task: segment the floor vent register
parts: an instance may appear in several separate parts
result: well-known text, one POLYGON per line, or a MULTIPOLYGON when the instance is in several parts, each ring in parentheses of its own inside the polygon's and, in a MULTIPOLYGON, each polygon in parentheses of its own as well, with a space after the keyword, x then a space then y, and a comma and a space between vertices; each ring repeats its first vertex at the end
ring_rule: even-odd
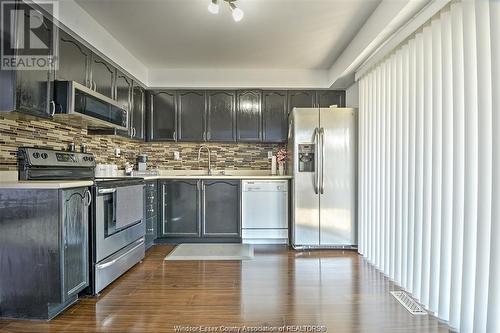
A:
POLYGON ((391 293, 401 305, 403 305, 411 314, 416 315, 426 315, 427 313, 422 306, 418 303, 407 293, 403 291, 392 291, 391 293))

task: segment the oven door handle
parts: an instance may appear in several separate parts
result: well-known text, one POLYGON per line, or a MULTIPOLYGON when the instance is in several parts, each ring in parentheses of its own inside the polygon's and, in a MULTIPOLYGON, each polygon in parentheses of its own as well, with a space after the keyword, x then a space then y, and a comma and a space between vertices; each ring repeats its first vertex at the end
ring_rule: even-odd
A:
POLYGON ((132 248, 125 253, 120 256, 121 257, 116 258, 109 262, 101 264, 96 265, 96 268, 99 269, 103 269, 105 268, 113 265, 119 260, 131 253, 144 244, 144 240, 142 238, 135 242, 138 244, 132 248))
POLYGON ((116 192, 116 188, 110 188, 108 189, 100 189, 98 190, 98 194, 107 194, 116 192))

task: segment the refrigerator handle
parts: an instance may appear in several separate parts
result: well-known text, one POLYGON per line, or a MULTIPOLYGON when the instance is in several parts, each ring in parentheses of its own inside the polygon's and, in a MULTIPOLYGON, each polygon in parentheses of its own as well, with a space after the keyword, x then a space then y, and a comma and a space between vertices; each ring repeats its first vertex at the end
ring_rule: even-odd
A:
POLYGON ((319 129, 315 127, 314 132, 314 143, 315 149, 314 156, 314 188, 315 194, 319 194, 319 142, 319 129))
POLYGON ((324 138, 325 132, 324 128, 321 128, 319 131, 320 139, 321 145, 320 143, 321 149, 321 157, 320 155, 321 161, 321 167, 320 193, 323 194, 324 194, 324 181, 325 153, 325 144, 324 138))

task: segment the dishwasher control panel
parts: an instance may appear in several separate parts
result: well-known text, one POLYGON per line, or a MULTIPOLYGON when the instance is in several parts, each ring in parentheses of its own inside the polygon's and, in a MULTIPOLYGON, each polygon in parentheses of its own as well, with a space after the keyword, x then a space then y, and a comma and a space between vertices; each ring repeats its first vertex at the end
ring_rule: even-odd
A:
POLYGON ((315 172, 315 145, 311 143, 305 144, 298 144, 298 172, 315 172))

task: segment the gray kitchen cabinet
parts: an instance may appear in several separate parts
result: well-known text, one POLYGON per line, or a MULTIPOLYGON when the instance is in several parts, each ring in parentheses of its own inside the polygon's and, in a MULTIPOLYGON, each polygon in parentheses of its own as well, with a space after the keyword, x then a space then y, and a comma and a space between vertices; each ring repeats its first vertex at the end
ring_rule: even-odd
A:
POLYGON ((137 139, 144 140, 145 136, 145 107, 146 99, 145 90, 134 82, 132 90, 132 107, 130 111, 130 122, 129 126, 131 130, 131 137, 137 139))
POLYGON ((38 319, 51 319, 77 300, 79 292, 89 285, 89 209, 91 194, 87 187, 60 190, 36 189, 0 189, 0 265, 9 269, 0 270, 0 314, 4 317, 38 319))
POLYGON ((318 90, 317 92, 316 101, 316 105, 317 107, 326 108, 330 107, 332 105, 336 105, 339 107, 345 107, 345 93, 344 91, 334 90, 318 90))
MULTIPOLYGON (((53 69, 50 65, 45 68, 33 69, 25 68, 9 70, 5 69, 0 70, 0 80, 1 84, 0 95, 0 111, 16 111, 27 114, 48 118, 53 114, 55 106, 52 99, 53 93, 53 69)), ((14 17, 8 16, 3 24, 6 29, 16 29, 16 22, 29 22, 34 17, 38 22, 38 16, 32 16, 35 11, 29 10, 31 7, 27 4, 20 2, 16 3, 12 2, 3 4, 6 10, 11 6, 16 9, 16 13, 23 16, 22 21, 14 17), (16 20, 10 23, 9 19, 16 20)), ((47 58, 47 64, 49 58, 52 54, 54 40, 53 39, 52 24, 42 24, 31 32, 36 35, 40 41, 48 47, 45 55, 47 58)), ((9 44, 6 40, 2 40, 3 46, 2 50, 5 56, 19 57, 31 55, 16 49, 10 49, 9 44)), ((18 31, 2 31, 2 37, 7 36, 21 36, 22 34, 18 31)), ((44 22, 49 19, 43 18, 44 22)))
POLYGON ((132 92, 132 86, 133 82, 131 78, 130 78, 125 74, 117 70, 116 76, 115 87, 115 98, 118 103, 125 108, 130 111, 131 110, 132 92))
POLYGON ((62 219, 62 224, 63 242, 64 248, 63 252, 64 270, 64 300, 70 299, 87 286, 89 281, 88 262, 88 225, 90 192, 85 188, 80 188, 62 191, 63 208, 62 219))
POLYGON ((288 129, 287 95, 287 91, 264 91, 263 94, 262 110, 263 120, 263 142, 274 142, 281 143, 287 141, 288 129))
POLYGON ((162 235, 168 237, 188 237, 195 238, 200 236, 200 192, 199 190, 201 181, 195 180, 176 180, 162 182, 162 235))
POLYGON ((241 233, 240 222, 240 181, 216 180, 205 181, 202 186, 202 204, 203 208, 202 219, 202 237, 240 237, 241 233))
POLYGON ((189 141, 200 142, 206 140, 205 123, 206 106, 205 95, 205 91, 180 91, 177 93, 178 97, 178 126, 177 128, 179 141, 189 141))
POLYGON ((262 140, 262 92, 258 90, 244 90, 237 92, 237 140, 240 142, 257 142, 262 140))
POLYGON ((236 128, 235 105, 235 91, 211 91, 207 93, 207 113, 206 140, 208 141, 221 142, 232 142, 236 141, 236 128))
POLYGON ((146 219, 146 230, 145 241, 146 249, 149 249, 153 245, 155 240, 157 237, 157 226, 158 206, 158 202, 157 198, 158 194, 157 180, 145 182, 144 199, 144 208, 145 210, 144 215, 146 219))
POLYGON ((110 98, 113 98, 115 75, 115 68, 101 57, 93 52, 91 60, 90 73, 91 83, 93 90, 101 94, 110 98))
POLYGON ((288 93, 288 115, 292 111, 294 107, 301 108, 310 108, 315 107, 316 103, 316 91, 312 90, 289 90, 288 93))
POLYGON ((70 35, 61 29, 58 29, 59 36, 58 55, 58 68, 56 71, 56 79, 62 81, 74 81, 90 88, 89 77, 89 68, 92 52, 86 47, 70 35))
POLYGON ((177 137, 176 132, 177 115, 176 96, 177 95, 175 91, 150 91, 148 94, 148 141, 176 141, 177 137))

